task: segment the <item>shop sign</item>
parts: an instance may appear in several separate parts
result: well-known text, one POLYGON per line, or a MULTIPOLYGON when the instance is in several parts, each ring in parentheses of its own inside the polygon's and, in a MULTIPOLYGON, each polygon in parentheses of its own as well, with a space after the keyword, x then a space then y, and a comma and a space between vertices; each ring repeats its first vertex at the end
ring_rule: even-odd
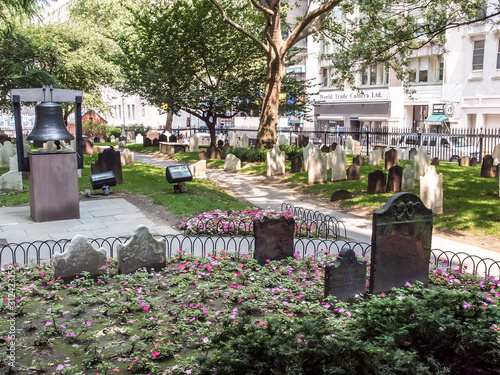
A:
POLYGON ((353 91, 349 90, 339 91, 324 91, 320 92, 320 101, 327 102, 359 101, 384 100, 390 99, 390 94, 388 89, 383 90, 373 90, 353 91))

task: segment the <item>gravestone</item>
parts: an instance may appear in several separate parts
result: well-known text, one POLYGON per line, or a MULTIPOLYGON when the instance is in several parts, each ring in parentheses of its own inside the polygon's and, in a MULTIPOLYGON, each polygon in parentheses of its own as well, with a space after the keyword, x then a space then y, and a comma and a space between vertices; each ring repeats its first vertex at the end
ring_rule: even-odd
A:
POLYGON ((356 155, 358 156, 353 157, 353 164, 355 164, 359 166, 361 166, 365 164, 365 158, 360 155, 356 155))
POLYGON ((304 166, 305 171, 307 171, 307 161, 311 152, 311 150, 315 147, 313 143, 311 142, 312 143, 308 143, 307 146, 304 147, 302 151, 303 152, 303 156, 304 166))
POLYGON ((151 147, 152 145, 152 140, 150 138, 146 137, 147 138, 144 138, 143 146, 146 147, 151 147))
POLYGON ((492 155, 492 158, 495 159, 500 159, 500 144, 496 144, 498 145, 495 145, 492 155))
POLYGON ((413 160, 416 154, 417 154, 417 150, 415 148, 411 148, 413 149, 410 149, 409 154, 409 160, 413 160))
POLYGON ((414 159, 414 169, 415 177, 414 175, 415 180, 419 180, 420 177, 425 175, 425 174, 427 170, 430 165, 430 157, 427 153, 427 150, 425 146, 420 146, 418 149, 417 154, 415 154, 414 159))
POLYGON ((158 147, 159 145, 159 140, 158 138, 154 138, 152 141, 152 146, 158 147))
POLYGON ((161 142, 169 142, 170 135, 168 135, 164 133, 159 133, 161 134, 158 134, 152 139, 157 138, 158 138, 158 141, 161 142))
MULTIPOLYGON (((307 146, 309 143, 309 137, 306 136, 301 134, 301 135, 298 136, 296 140, 296 146, 299 148, 307 147, 307 146)), ((304 162, 306 159, 307 158, 304 158, 304 162)))
POLYGON ((434 157, 431 162, 431 165, 438 166, 439 166, 439 162, 440 162, 438 157, 434 157))
POLYGON ((124 149, 120 154, 120 157, 122 166, 125 165, 134 165, 134 153, 132 152, 128 149, 124 149))
POLYGON ((319 148, 313 145, 310 153, 308 158, 305 162, 306 169, 308 173, 308 184, 326 183, 327 177, 327 160, 322 154, 319 148))
POLYGON ((368 174, 368 184, 367 193, 370 194, 376 194, 385 193, 387 178, 387 174, 380 170, 376 170, 368 174))
POLYGON ((332 155, 331 159, 332 167, 332 181, 341 181, 346 180, 346 153, 341 146, 338 146, 335 151, 332 151, 331 155, 332 155))
POLYGON ((111 135, 110 138, 110 142, 114 143, 116 139, 117 138, 113 135, 111 135))
POLYGON ((346 301, 352 299, 357 295, 366 294, 367 268, 367 261, 358 261, 356 254, 352 249, 343 247, 336 262, 336 263, 325 266, 325 285, 324 296, 332 295, 341 301, 346 301))
POLYGON ((228 154, 225 159, 224 167, 224 171, 228 172, 232 172, 241 169, 241 160, 238 158, 233 154, 228 154))
POLYGON ((382 208, 373 213, 371 260, 369 292, 375 294, 389 291, 393 288, 402 287, 408 283, 422 282, 424 286, 428 286, 428 279, 431 250, 433 219, 433 214, 416 195, 409 193, 395 193, 382 208))
POLYGON ((228 142, 231 147, 236 147, 237 145, 238 138, 235 131, 232 131, 229 136, 228 142))
POLYGON ((93 155, 93 143, 89 140, 85 140, 82 142, 83 154, 93 155))
POLYGON ((303 160, 302 156, 298 155, 296 155, 291 158, 291 173, 295 173, 302 172, 303 168, 302 167, 303 160))
POLYGON ((3 168, 9 168, 10 166, 10 158, 15 155, 16 155, 16 149, 15 149, 10 141, 5 141, 3 147, 1 144, 0 147, 0 167, 3 168))
POLYGON ((72 239, 70 244, 64 253, 55 253, 52 260, 52 264, 54 272, 54 280, 60 277, 65 281, 69 281, 80 275, 84 272, 88 272, 92 278, 99 275, 103 266, 107 264, 106 250, 102 248, 98 250, 93 248, 90 242, 82 235, 77 235, 72 239))
POLYGON ((329 146, 327 145, 322 145, 320 149, 322 151, 320 152, 327 153, 329 152, 329 146))
POLYGON ((494 164, 494 160, 492 156, 493 155, 487 155, 485 156, 484 156, 482 165, 481 170, 481 177, 486 178, 497 178, 498 176, 498 167, 494 164))
POLYGON ((189 151, 191 152, 195 152, 199 151, 199 143, 198 136, 195 134, 194 134, 190 137, 189 142, 189 151))
POLYGON ((402 183, 403 169, 402 167, 398 165, 394 165, 389 169, 388 174, 388 179, 386 192, 398 192, 402 191, 402 183))
POLYGON ((352 137, 353 136, 348 136, 345 141, 344 146, 346 153, 353 154, 354 152, 354 143, 352 137))
POLYGON ((414 178, 414 173, 412 169, 410 164, 405 165, 405 166, 403 170, 402 179, 401 190, 404 191, 413 191, 415 179, 414 178))
POLYGON ((476 157, 472 157, 470 160, 470 166, 472 167, 476 167, 478 165, 478 161, 476 157))
POLYGON ((44 143, 43 149, 48 151, 49 152, 57 151, 57 146, 54 141, 48 141, 44 143))
POLYGON ((104 143, 107 141, 103 138, 100 138, 99 141, 99 143, 104 143))
POLYGON ((143 143, 144 142, 144 138, 142 134, 137 134, 135 138, 135 142, 139 144, 143 143))
POLYGON ((329 148, 329 152, 335 151, 336 148, 338 144, 335 142, 331 144, 329 148))
POLYGON ((219 139, 217 143, 217 145, 220 149, 221 148, 224 146, 224 141, 219 139))
POLYGON ((369 152, 368 161, 368 165, 379 165, 380 157, 380 149, 378 149, 369 152))
POLYGON ((116 179, 116 183, 119 184, 123 183, 121 162, 120 153, 119 151, 114 150, 114 148, 110 147, 99 153, 96 162, 91 164, 91 174, 95 174, 113 171, 116 179))
POLYGON ((192 178, 203 179, 207 178, 206 171, 206 160, 201 160, 189 166, 191 173, 194 177, 192 178))
POLYGON ((202 152, 201 151, 198 155, 200 161, 206 161, 208 159, 206 151, 202 152))
POLYGON ((358 165, 353 163, 350 166, 347 170, 347 180, 359 180, 360 178, 360 170, 358 165))
POLYGON ((385 169, 388 170, 393 166, 396 165, 398 165, 399 161, 399 155, 398 151, 394 149, 390 149, 389 151, 385 152, 385 169))
POLYGON ((288 137, 284 134, 280 134, 280 135, 278 139, 278 144, 281 145, 289 145, 289 141, 288 137))
POLYGON ((117 147, 120 149, 124 149, 126 146, 126 142, 124 141, 119 141, 117 147))
POLYGON ((174 134, 170 135, 167 141, 167 136, 163 134, 159 137, 161 138, 160 141, 163 142, 177 143, 178 139, 174 134), (163 135, 164 137, 164 138, 162 137, 163 135), (164 139, 166 140, 163 140, 164 139))
POLYGON ((253 221, 253 228, 255 239, 255 244, 254 257, 260 265, 265 265, 268 261, 281 260, 289 257, 293 257, 294 251, 294 238, 295 220, 292 218, 286 218, 281 215, 278 219, 266 217, 253 221))
POLYGON ((22 192, 24 188, 23 189, 23 185, 22 174, 24 173, 18 171, 18 164, 17 155, 15 155, 10 158, 10 166, 9 171, 0 176, 0 192, 4 193, 5 192, 22 192))
POLYGON ((468 167, 470 166, 470 157, 468 156, 461 156, 459 160, 459 166, 468 167))
POLYGON ((351 199, 353 197, 351 193, 349 191, 345 190, 336 190, 332 195, 330 201, 332 202, 336 201, 341 200, 351 199))
POLYGON ((220 149, 216 147, 209 147, 206 151, 206 159, 220 159, 222 158, 222 154, 220 149))
POLYGON ((432 210, 433 214, 438 215, 443 214, 443 174, 441 173, 438 175, 434 166, 429 166, 429 167, 425 176, 420 177, 420 197, 422 201, 426 207, 432 210))
POLYGON ((280 175, 285 173, 285 152, 280 150, 278 145, 276 143, 271 151, 267 153, 267 175, 268 177, 276 175, 280 175))
POLYGON ((222 148, 222 151, 225 152, 231 148, 232 147, 228 144, 230 143, 225 143, 222 148))
POLYGON ((142 268, 153 269, 158 271, 162 269, 166 266, 166 242, 165 238, 155 239, 146 226, 140 225, 135 230, 131 238, 125 244, 117 243, 117 257, 118 273, 123 274, 128 274, 142 268))
POLYGON ((241 136, 241 147, 248 147, 249 145, 249 139, 247 135, 246 134, 243 134, 242 138, 241 136))

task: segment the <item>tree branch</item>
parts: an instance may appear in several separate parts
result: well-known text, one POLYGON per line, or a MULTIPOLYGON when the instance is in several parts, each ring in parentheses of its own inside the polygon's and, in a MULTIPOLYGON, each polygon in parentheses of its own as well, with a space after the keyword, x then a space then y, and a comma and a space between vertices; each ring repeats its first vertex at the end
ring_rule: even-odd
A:
POLYGON ((230 18, 227 15, 225 11, 222 7, 217 1, 218 0, 210 0, 218 10, 222 17, 224 22, 225 22, 233 27, 251 39, 260 47, 267 53, 268 51, 268 47, 256 36, 247 30, 242 27, 230 18))
POLYGON ((265 14, 270 16, 274 16, 274 12, 270 9, 267 7, 260 4, 255 0, 250 0, 253 5, 259 10, 265 14))

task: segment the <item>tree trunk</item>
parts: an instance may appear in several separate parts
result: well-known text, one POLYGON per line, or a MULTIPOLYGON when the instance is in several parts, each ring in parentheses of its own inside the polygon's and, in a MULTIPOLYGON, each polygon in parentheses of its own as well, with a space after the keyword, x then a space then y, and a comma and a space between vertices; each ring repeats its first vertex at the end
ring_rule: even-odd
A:
POLYGON ((165 131, 172 133, 172 126, 174 114, 172 110, 168 109, 167 112, 167 116, 165 128, 165 131))

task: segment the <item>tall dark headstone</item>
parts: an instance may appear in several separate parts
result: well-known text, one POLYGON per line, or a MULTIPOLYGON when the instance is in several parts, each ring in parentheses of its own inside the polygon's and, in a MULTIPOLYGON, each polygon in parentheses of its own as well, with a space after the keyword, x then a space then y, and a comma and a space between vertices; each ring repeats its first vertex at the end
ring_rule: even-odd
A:
POLYGON ((385 169, 387 170, 391 168, 392 166, 397 165, 398 165, 399 161, 399 153, 398 151, 394 149, 391 149, 385 153, 385 169))
POLYGON ((347 180, 359 180, 360 178, 360 170, 358 165, 353 163, 354 164, 351 164, 347 170, 347 180))
POLYGON ((494 160, 492 156, 493 155, 486 155, 483 159, 483 161, 481 169, 481 177, 488 178, 497 178, 498 176, 498 166, 494 164, 494 160))
POLYGON ((376 194, 385 193, 387 177, 387 174, 380 170, 376 170, 368 174, 368 186, 367 193, 370 194, 376 194))
POLYGON ((145 139, 144 137, 143 146, 146 147, 151 147, 152 145, 152 140, 150 138, 146 137, 145 139))
POLYGON ((209 147, 206 152, 207 158, 210 159, 221 159, 221 151, 219 148, 215 147, 209 147))
POLYGON ((478 161, 476 157, 472 157, 470 160, 470 166, 472 167, 476 167, 478 165, 478 161))
POLYGON ((116 179, 116 183, 119 184, 123 183, 122 172, 122 168, 121 161, 120 152, 111 147, 106 149, 102 152, 98 154, 98 158, 95 163, 91 163, 91 174, 95 174, 113 171, 116 179))
POLYGON ((358 156, 353 157, 353 164, 355 164, 359 166, 365 165, 365 158, 360 155, 356 155, 358 156))
POLYGON ((292 218, 286 218, 282 216, 277 219, 271 219, 265 216, 262 220, 253 220, 253 227, 255 239, 255 247, 254 256, 260 265, 266 264, 267 260, 280 260, 289 257, 293 257, 294 251, 294 238, 295 220, 292 218))
POLYGON ((155 146, 159 146, 159 140, 158 138, 154 138, 152 141, 152 145, 155 146))
POLYGON ((438 157, 434 157, 431 161, 431 165, 438 166, 439 166, 439 159, 438 157))
POLYGON ((432 210, 426 208, 418 196, 410 193, 397 193, 390 198, 382 208, 374 212, 373 216, 371 260, 369 292, 374 294, 389 291, 395 287, 402 287, 408 282, 413 283, 420 280, 426 287, 428 283, 429 265, 430 260, 433 220, 432 210))
POLYGON ((169 137, 167 137, 167 135, 163 133, 162 133, 160 134, 159 134, 158 138, 159 142, 170 142, 169 137))
POLYGON ((302 147, 306 147, 308 145, 309 141, 309 137, 303 135, 299 135, 296 140, 296 146, 300 148, 302 147))
POLYGON ((401 192, 403 169, 400 165, 395 165, 389 169, 388 173, 387 192, 401 192))
POLYGON ((354 251, 350 249, 343 248, 340 253, 337 262, 334 264, 330 264, 325 267, 325 287, 324 296, 333 295, 339 300, 344 301, 351 299, 360 294, 365 294, 366 290, 367 272, 367 262, 365 261, 359 262, 354 251))
MULTIPOLYGON (((168 142, 172 143, 176 143, 177 142, 177 138, 176 136, 172 134, 172 136, 171 134, 169 138, 168 136, 168 142)), ((166 139, 166 136, 165 137, 166 139)))
POLYGON ((470 165, 470 157, 468 156, 461 156, 459 160, 459 166, 469 167, 470 165))
POLYGON ((224 145, 224 141, 222 140, 218 140, 217 144, 219 148, 222 148, 224 145))
POLYGON ((321 152, 326 153, 328 153, 330 148, 328 145, 322 145, 321 148, 321 152))
POLYGON ((335 151, 338 144, 335 142, 331 144, 329 148, 329 152, 335 151))
POLYGON ((295 173, 302 172, 303 168, 302 167, 303 161, 303 157, 299 155, 296 155, 291 158, 291 173, 295 173))

